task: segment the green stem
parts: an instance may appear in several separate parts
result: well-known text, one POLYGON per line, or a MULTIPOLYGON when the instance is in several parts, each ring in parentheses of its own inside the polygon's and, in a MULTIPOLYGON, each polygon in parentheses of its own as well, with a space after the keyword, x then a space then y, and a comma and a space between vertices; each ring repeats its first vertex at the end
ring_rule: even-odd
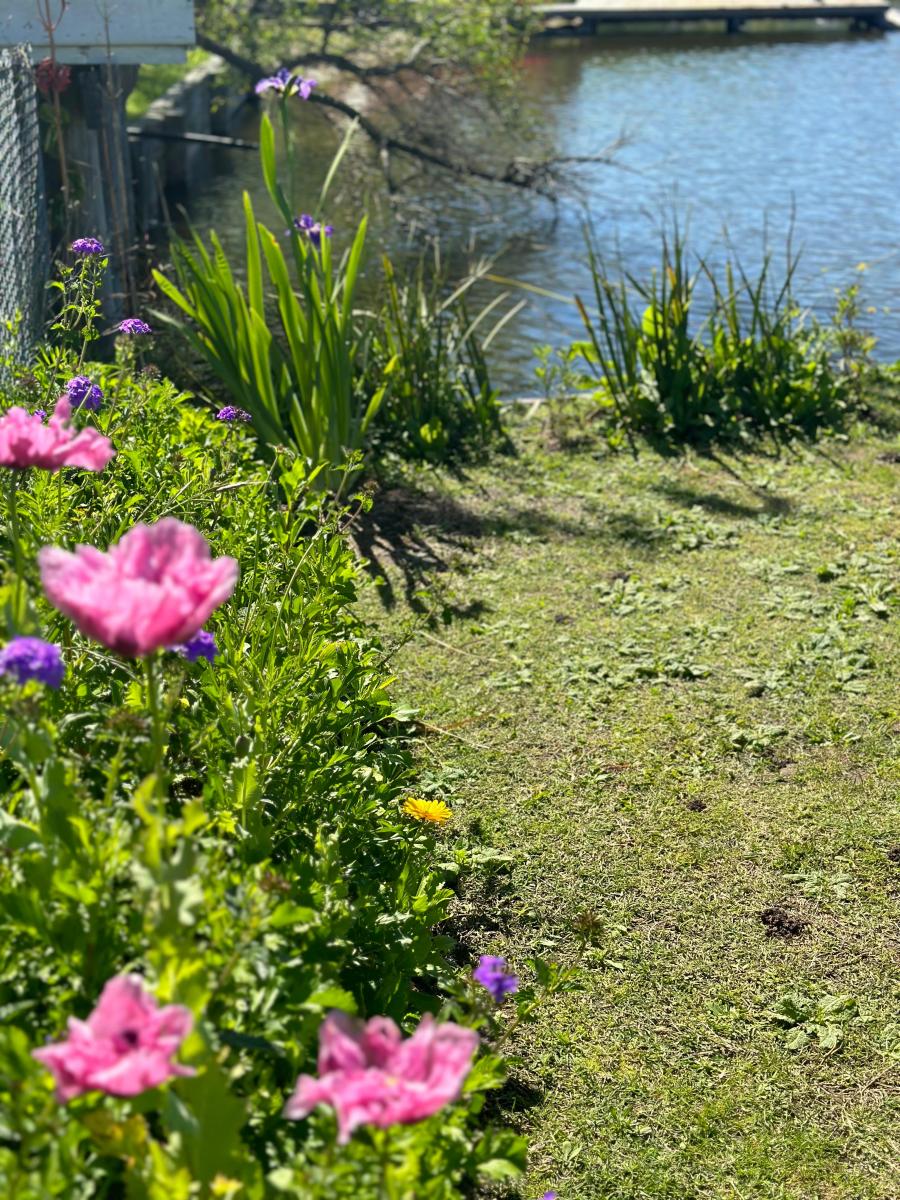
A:
POLYGON ((24 628, 24 580, 25 566, 21 543, 21 538, 17 502, 17 492, 20 480, 20 472, 14 469, 10 473, 8 489, 9 533, 13 551, 15 574, 15 585, 13 593, 13 619, 17 632, 24 628))
POLYGON ((390 1135, 389 1130, 383 1130, 381 1134, 379 1148, 380 1169, 379 1200, 391 1200, 391 1192, 389 1188, 388 1172, 390 1164, 390 1135))
POLYGON ((158 661, 154 654, 144 660, 147 680, 148 702, 151 718, 153 767, 156 783, 156 790, 161 795, 165 794, 164 760, 166 747, 165 726, 159 692, 158 661))
POLYGON ((281 119, 287 178, 287 193, 292 215, 296 215, 295 192, 292 145, 287 97, 283 96, 279 103, 281 119))

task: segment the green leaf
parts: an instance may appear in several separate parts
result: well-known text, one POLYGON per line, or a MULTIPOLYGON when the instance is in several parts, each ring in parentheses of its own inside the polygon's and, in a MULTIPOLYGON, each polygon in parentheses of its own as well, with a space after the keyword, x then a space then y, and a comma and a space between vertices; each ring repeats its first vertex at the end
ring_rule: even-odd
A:
POLYGON ((240 1163, 241 1155, 240 1131, 245 1121, 245 1103, 231 1093, 226 1076, 218 1066, 212 1065, 193 1078, 180 1080, 176 1088, 178 1099, 166 1110, 166 1116, 173 1121, 171 1128, 182 1135, 185 1156, 194 1177, 202 1183, 208 1183, 218 1174, 228 1175, 240 1163))

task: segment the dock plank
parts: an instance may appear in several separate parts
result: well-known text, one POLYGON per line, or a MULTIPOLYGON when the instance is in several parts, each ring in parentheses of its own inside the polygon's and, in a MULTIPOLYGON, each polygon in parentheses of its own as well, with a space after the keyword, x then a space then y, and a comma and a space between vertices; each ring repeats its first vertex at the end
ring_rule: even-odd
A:
POLYGON ((560 20, 588 22, 593 25, 639 22, 735 21, 768 20, 847 20, 889 26, 889 17, 894 15, 887 0, 734 0, 647 0, 576 0, 572 2, 536 5, 536 11, 547 21, 560 20))

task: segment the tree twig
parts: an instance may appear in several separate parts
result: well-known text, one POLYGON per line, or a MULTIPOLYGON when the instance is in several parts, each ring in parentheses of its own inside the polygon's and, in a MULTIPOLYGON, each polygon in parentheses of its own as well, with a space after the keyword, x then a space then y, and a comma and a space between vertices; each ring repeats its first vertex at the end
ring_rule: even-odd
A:
MULTIPOLYGON (((389 133, 358 108, 341 98, 320 92, 312 92, 309 101, 356 122, 378 149, 384 162, 384 155, 392 153, 405 156, 439 168, 462 178, 472 178, 495 184, 502 184, 540 195, 555 202, 558 197, 548 184, 553 181, 554 169, 560 159, 534 160, 513 157, 501 170, 494 170, 468 162, 389 133)), ((264 67, 203 34, 198 34, 198 44, 218 56, 249 78, 258 79, 271 73, 264 67)), ((354 75, 364 71, 374 74, 395 73, 393 68, 360 68, 353 64, 354 75)), ((598 162, 608 161, 609 150, 589 159, 598 162)), ((306 55, 305 60, 323 59, 321 55, 306 55)), ((579 161, 588 161, 589 156, 579 156, 579 161)), ((324 56, 333 60, 342 56, 324 56)), ((300 65, 305 59, 300 59, 293 65, 300 65)))

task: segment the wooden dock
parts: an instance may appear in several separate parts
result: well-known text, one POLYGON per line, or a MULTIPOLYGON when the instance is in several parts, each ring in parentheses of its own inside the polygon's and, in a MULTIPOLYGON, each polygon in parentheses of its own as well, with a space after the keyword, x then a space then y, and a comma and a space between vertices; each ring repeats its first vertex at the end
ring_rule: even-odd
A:
POLYGON ((731 33, 738 33, 747 22, 820 21, 824 20, 846 22, 855 30, 897 30, 896 13, 885 0, 786 0, 690 0, 689 4, 681 0, 579 0, 579 2, 537 5, 537 11, 543 19, 545 35, 593 35, 608 27, 701 23, 718 23, 731 33))

